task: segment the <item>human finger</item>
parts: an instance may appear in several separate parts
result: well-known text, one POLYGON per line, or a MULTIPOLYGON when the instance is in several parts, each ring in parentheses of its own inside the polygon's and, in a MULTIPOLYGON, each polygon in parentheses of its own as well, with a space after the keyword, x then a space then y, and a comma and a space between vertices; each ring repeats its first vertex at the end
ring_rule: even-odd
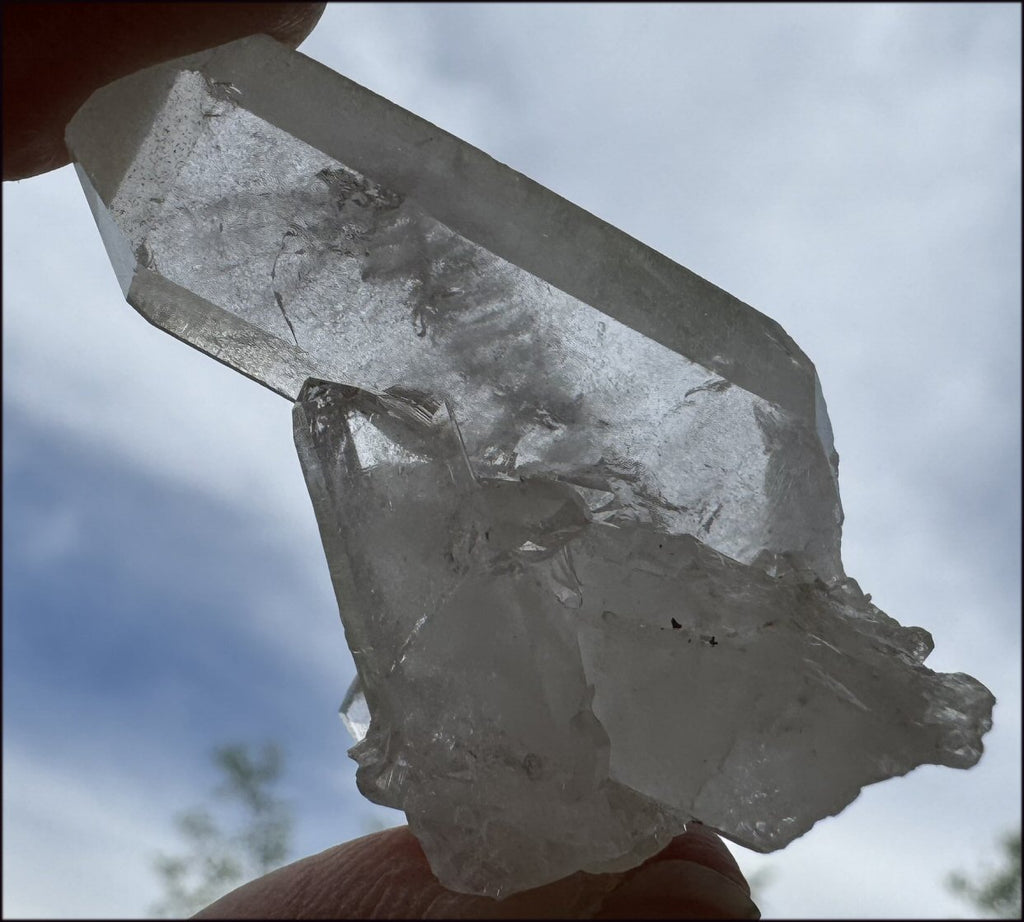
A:
POLYGON ((562 880, 500 900, 458 893, 445 889, 432 874, 419 843, 405 826, 363 837, 286 866, 233 891, 197 914, 195 918, 288 918, 299 919, 358 918, 581 918, 760 918, 745 879, 721 839, 699 824, 691 824, 686 833, 639 867, 623 873, 594 875, 580 872, 562 880))
POLYGON ((3 4, 3 180, 24 179, 65 165, 70 159, 64 144, 65 125, 93 90, 144 67, 258 33, 267 34, 294 48, 310 33, 322 14, 326 3, 164 2, 131 3, 107 2, 25 2, 3 4))

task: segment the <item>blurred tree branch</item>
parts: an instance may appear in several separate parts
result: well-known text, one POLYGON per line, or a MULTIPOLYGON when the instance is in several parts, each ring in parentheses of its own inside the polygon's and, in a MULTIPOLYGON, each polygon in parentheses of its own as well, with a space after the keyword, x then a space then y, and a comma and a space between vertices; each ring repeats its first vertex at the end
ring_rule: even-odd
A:
POLYGON ((1021 918, 1022 912, 1021 877, 1021 830, 1003 835, 1000 844, 1003 860, 997 869, 989 871, 975 880, 971 880, 961 872, 953 872, 947 879, 948 887, 963 899, 969 902, 983 914, 998 918, 1021 918))
POLYGON ((273 787, 283 773, 283 754, 276 744, 266 744, 258 756, 250 753, 248 746, 236 745, 221 746, 213 752, 213 761, 223 774, 223 782, 214 792, 220 800, 241 808, 242 818, 232 833, 226 833, 206 808, 197 808, 179 815, 175 823, 187 844, 186 854, 178 856, 156 855, 154 867, 163 884, 165 898, 151 909, 158 916, 180 918, 189 916, 246 881, 262 875, 288 862, 293 817, 287 805, 274 794, 273 787))

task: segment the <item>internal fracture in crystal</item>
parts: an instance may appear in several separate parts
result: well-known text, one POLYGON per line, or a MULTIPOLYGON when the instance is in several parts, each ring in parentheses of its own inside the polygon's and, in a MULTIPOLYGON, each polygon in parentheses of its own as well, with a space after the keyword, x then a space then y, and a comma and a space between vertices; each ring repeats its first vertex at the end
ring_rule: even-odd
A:
POLYGON ((873 606, 842 569, 838 458, 815 367, 778 324, 704 280, 458 139, 272 40, 255 37, 142 71, 96 92, 69 124, 67 143, 126 298, 148 321, 296 402, 295 436, 359 676, 343 705, 365 796, 404 809, 442 883, 471 893, 508 894, 580 870, 621 870, 643 861, 695 817, 752 849, 777 849, 851 801, 862 786, 931 762, 965 768, 978 760, 994 699, 967 675, 935 675, 921 664, 932 647, 927 631, 902 627, 873 606))
POLYGON ((441 880, 457 889, 498 895, 548 882, 577 870, 609 871, 638 863, 661 848, 693 818, 760 852, 780 848, 853 800, 863 785, 905 773, 925 761, 965 768, 978 760, 993 698, 981 684, 964 675, 937 675, 921 664, 933 647, 927 631, 902 627, 870 603, 851 579, 828 584, 772 555, 746 565, 615 502, 613 491, 551 473, 517 471, 469 458, 449 408, 426 395, 399 391, 378 395, 347 386, 310 380, 295 407, 295 436, 360 678, 349 694, 350 706, 373 715, 354 750, 360 790, 371 800, 404 810, 441 880))

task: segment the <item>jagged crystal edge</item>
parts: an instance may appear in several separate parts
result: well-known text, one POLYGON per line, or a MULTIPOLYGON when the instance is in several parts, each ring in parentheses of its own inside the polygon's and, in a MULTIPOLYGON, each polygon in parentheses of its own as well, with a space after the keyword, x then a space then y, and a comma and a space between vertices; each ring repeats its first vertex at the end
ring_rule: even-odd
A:
POLYGON ((360 790, 371 800, 404 810, 439 879, 453 889, 501 897, 575 872, 637 865, 695 817, 740 844, 763 852, 781 848, 822 818, 840 812, 865 786, 932 762, 966 769, 979 759, 995 699, 979 682, 963 674, 937 675, 922 664, 933 646, 927 631, 902 627, 870 603, 851 579, 829 586, 808 572, 787 567, 784 557, 747 566, 710 549, 692 536, 667 534, 654 523, 607 516, 606 494, 535 470, 521 476, 468 455, 448 405, 421 392, 371 393, 348 386, 310 380, 295 405, 295 438, 326 550, 343 620, 371 718, 367 734, 352 750, 360 790))

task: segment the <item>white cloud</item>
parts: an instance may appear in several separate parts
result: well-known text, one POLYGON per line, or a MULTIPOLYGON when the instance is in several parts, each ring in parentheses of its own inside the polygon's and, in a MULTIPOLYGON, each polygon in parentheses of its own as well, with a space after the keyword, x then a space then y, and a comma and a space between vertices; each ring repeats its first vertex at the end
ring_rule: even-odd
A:
POLYGON ((4 855, 3 915, 10 918, 136 918, 146 915, 150 903, 160 896, 159 886, 151 868, 151 855, 160 850, 173 850, 174 843, 163 807, 166 801, 106 760, 97 765, 60 765, 28 752, 24 747, 5 741, 3 766, 4 786, 3 809, 4 855))

